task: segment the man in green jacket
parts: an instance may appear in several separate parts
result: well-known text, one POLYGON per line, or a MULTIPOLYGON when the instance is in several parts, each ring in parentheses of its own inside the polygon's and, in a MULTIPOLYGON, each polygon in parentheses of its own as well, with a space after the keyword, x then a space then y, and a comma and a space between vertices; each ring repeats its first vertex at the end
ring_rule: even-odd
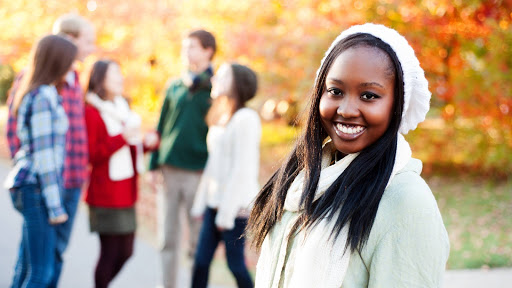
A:
POLYGON ((216 42, 214 36, 209 32, 202 30, 197 30, 190 33, 183 41, 182 56, 186 63, 188 70, 184 76, 171 82, 166 92, 157 129, 161 137, 159 149, 151 155, 149 170, 161 170, 164 181, 164 198, 163 207, 164 214, 163 229, 163 244, 161 249, 163 284, 164 288, 171 288, 178 287, 177 281, 178 277, 180 255, 181 225, 183 221, 188 222, 189 232, 189 256, 194 256, 196 245, 201 224, 199 220, 191 218, 190 213, 199 181, 207 159, 206 137, 208 130, 205 120, 210 104, 211 78, 213 74, 211 62, 216 50, 216 42), (185 219, 180 219, 185 215, 185 219))

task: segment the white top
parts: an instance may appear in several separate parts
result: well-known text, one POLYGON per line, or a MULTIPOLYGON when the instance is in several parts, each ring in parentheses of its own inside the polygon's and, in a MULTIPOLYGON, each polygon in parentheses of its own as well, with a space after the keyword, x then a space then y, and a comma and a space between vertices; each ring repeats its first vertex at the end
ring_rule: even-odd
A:
POLYGON ((208 159, 202 176, 191 212, 193 216, 201 216, 207 207, 218 209, 215 221, 217 226, 227 229, 234 228, 235 218, 245 211, 249 210, 251 205, 259 190, 258 176, 259 170, 259 150, 261 134, 261 124, 259 116, 253 109, 243 108, 237 111, 225 126, 210 126, 207 137, 208 159))

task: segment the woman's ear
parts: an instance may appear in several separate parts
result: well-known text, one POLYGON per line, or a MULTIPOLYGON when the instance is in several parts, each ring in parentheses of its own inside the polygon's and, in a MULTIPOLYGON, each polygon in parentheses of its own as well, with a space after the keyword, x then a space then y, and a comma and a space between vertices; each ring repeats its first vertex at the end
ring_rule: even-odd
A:
POLYGON ((212 60, 214 55, 214 51, 212 47, 207 47, 206 49, 209 54, 209 58, 210 62, 212 60))

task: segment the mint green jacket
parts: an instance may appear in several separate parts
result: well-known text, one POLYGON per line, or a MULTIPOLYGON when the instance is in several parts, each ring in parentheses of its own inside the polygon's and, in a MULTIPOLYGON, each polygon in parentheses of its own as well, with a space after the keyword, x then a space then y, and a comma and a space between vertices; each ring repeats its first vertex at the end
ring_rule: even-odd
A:
POLYGON ((378 210, 368 241, 360 256, 356 253, 352 254, 347 272, 342 287, 346 288, 367 287, 442 287, 446 262, 449 256, 449 239, 435 199, 429 187, 421 177, 422 163, 416 159, 412 159, 405 168, 397 173, 383 195, 378 210))
MULTIPOLYGON (((367 244, 360 253, 352 253, 347 271, 343 280, 342 288, 360 288, 364 287, 381 288, 442 287, 445 267, 449 254, 449 239, 435 199, 429 187, 421 177, 422 163, 416 159, 411 159, 404 169, 397 173, 383 194, 367 244)), ((293 263, 294 255, 294 250, 297 245, 294 238, 287 252, 289 263, 293 263)), ((282 279, 280 287, 285 288, 288 279, 282 279)), ((281 273, 280 270, 273 273, 281 273)))

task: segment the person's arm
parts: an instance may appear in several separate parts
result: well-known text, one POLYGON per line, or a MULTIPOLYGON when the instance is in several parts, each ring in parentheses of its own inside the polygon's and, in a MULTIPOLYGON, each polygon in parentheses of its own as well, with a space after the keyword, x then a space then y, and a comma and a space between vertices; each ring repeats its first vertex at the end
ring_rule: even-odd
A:
POLYGON ((234 136, 233 154, 231 156, 232 165, 229 180, 226 185, 222 200, 219 206, 217 215, 215 221, 217 227, 225 229, 233 229, 236 217, 240 209, 244 207, 244 198, 253 197, 257 195, 244 195, 244 193, 249 193, 254 194, 258 192, 257 189, 249 190, 247 185, 253 184, 258 179, 259 167, 259 156, 261 132, 261 125, 259 117, 256 113, 247 113, 240 116, 234 126, 235 131, 234 136))
POLYGON ((431 209, 408 211, 406 216, 397 223, 391 223, 389 231, 385 233, 376 246, 369 269, 369 288, 384 287, 423 287, 427 288, 442 287, 445 267, 449 254, 449 241, 441 217, 438 212, 431 209))
POLYGON ((113 154, 127 143, 122 134, 114 136, 108 135, 105 125, 99 113, 93 107, 87 107, 86 109, 85 116, 88 138, 89 160, 91 164, 96 165, 109 161, 111 155, 113 154))
POLYGON ((59 185, 61 172, 55 160, 56 152, 53 139, 54 135, 52 119, 53 110, 50 101, 43 95, 36 95, 33 99, 30 121, 30 133, 33 157, 34 171, 37 173, 42 194, 43 194, 50 222, 57 218, 60 218, 67 213, 61 203, 60 189, 63 188, 59 185))
MULTIPOLYGON (((162 135, 163 131, 163 127, 165 126, 165 121, 169 112, 169 105, 170 100, 168 99, 173 87, 172 83, 168 88, 165 95, 161 110, 159 121, 157 127, 157 132, 159 136, 159 140, 161 140, 162 135)), ((156 170, 158 167, 159 149, 155 149, 151 154, 150 156, 148 168, 149 171, 156 170)))

